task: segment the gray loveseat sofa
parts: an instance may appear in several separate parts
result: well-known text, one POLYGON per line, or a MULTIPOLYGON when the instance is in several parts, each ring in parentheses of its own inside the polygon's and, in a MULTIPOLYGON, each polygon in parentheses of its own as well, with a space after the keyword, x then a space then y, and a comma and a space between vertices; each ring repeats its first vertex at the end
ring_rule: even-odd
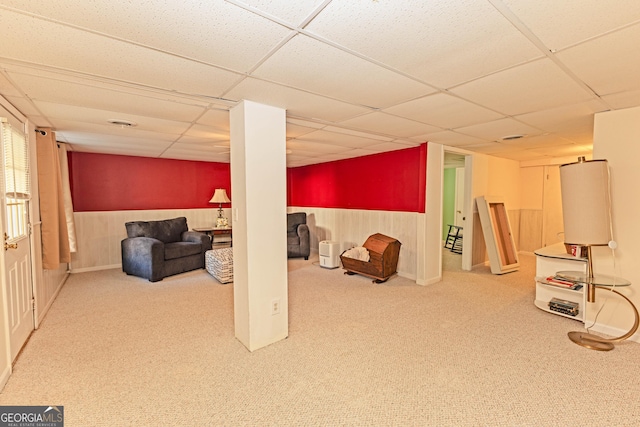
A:
POLYGON ((152 282, 160 281, 165 277, 205 267, 205 252, 212 248, 210 237, 203 233, 188 231, 187 222, 185 216, 173 219, 154 221, 135 221, 125 223, 128 237, 121 241, 122 257, 122 269, 126 274, 145 278, 152 282))

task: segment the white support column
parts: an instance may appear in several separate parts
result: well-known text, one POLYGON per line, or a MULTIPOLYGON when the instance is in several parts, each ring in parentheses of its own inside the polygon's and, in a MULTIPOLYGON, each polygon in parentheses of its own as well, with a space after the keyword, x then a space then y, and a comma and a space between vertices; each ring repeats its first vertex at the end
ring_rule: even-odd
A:
POLYGON ((286 110, 249 101, 243 101, 230 110, 232 207, 234 267, 234 303, 235 335, 249 350, 253 351, 288 337, 288 297, 286 223, 286 110))

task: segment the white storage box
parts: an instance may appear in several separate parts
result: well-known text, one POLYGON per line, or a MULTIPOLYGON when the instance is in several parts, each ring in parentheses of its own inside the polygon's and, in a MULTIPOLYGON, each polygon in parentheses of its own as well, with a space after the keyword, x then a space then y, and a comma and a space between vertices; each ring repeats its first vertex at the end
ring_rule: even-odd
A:
POLYGON ((233 249, 229 247, 229 248, 214 249, 205 252, 205 266, 207 271, 222 284, 233 282, 233 249))

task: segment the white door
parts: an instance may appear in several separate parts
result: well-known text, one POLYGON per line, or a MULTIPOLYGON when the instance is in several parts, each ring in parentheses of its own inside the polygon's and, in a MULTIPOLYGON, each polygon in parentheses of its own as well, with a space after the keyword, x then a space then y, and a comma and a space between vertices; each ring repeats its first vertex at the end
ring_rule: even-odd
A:
POLYGON ((456 168, 456 176, 455 199, 455 217, 454 221, 456 226, 464 227, 464 198, 465 194, 464 189, 465 173, 465 169, 461 167, 462 168, 456 168))
POLYGON ((4 238, 4 245, 2 261, 4 272, 2 279, 6 290, 7 300, 10 349, 11 357, 13 361, 34 329, 33 290, 31 276, 29 208, 30 189, 28 159, 28 142, 22 130, 16 126, 11 126, 6 120, 1 123, 2 129, 2 148, 3 192, 1 213, 4 238))
POLYGON ((14 360, 34 329, 34 318, 29 240, 28 236, 23 236, 18 239, 6 239, 5 244, 5 255, 4 259, 5 277, 7 289, 10 338, 11 359, 14 360))

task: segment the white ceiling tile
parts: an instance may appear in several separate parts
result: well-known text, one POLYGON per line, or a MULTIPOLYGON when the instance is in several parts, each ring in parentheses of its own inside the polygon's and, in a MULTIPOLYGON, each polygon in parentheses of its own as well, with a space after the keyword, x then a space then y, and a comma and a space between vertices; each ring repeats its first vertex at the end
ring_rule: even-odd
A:
POLYGON ((618 0, 614 3, 600 0, 574 0, 570 1, 542 0, 533 1, 527 0, 503 0, 504 4, 515 13, 518 17, 550 50, 559 50, 566 47, 608 32, 634 22, 640 20, 640 3, 636 0, 618 0))
POLYGON ((24 74, 10 73, 13 79, 31 100, 38 101, 53 102, 75 106, 113 111, 118 111, 141 116, 155 117, 183 121, 191 121, 198 117, 204 111, 203 107, 170 101, 166 101, 159 97, 143 96, 128 93, 124 90, 115 90, 92 86, 85 84, 74 83, 57 79, 53 85, 50 78, 45 78, 24 74))
POLYGON ((516 152, 521 150, 521 149, 512 145, 507 145, 499 142, 491 142, 475 145, 466 146, 465 149, 468 149, 472 151, 487 154, 493 154, 511 152, 516 152))
POLYGON ((594 97, 581 87, 550 60, 544 59, 521 65, 477 80, 452 89, 454 93, 462 97, 507 115, 515 115, 589 100, 594 97))
POLYGON ((41 126, 50 128, 51 124, 46 117, 42 117, 41 113, 29 99, 22 97, 4 96, 7 100, 23 114, 29 118, 32 122, 37 123, 41 126))
POLYGON ((581 129, 592 132, 593 128, 594 114, 597 112, 606 110, 600 102, 593 101, 589 102, 569 105, 516 116, 514 118, 535 127, 548 132, 554 132, 563 129, 581 129))
POLYGON ((297 35, 255 70, 255 76, 298 88, 304 88, 315 93, 354 104, 377 108, 382 108, 434 92, 432 88, 342 51, 302 35, 297 35))
POLYGON ((230 137, 228 131, 215 128, 197 124, 193 124, 184 134, 184 136, 202 138, 211 141, 228 141, 230 137))
POLYGON ((324 153, 340 153, 351 150, 351 147, 342 146, 313 141, 313 140, 293 139, 286 142, 287 148, 297 152, 324 153))
POLYGON ((78 145, 76 146, 72 146, 72 151, 77 152, 95 153, 104 154, 121 155, 143 157, 159 157, 161 150, 146 149, 137 146, 127 147, 121 147, 113 145, 105 146, 78 145))
POLYGON ((640 55, 638 55, 638 46, 640 42, 640 23, 636 25, 595 39, 558 53, 558 58, 599 95, 605 95, 620 92, 640 89, 640 55))
POLYGON ((5 97, 21 97, 22 93, 18 90, 16 88, 6 77, 3 73, 0 73, 0 94, 5 97))
POLYGON ((222 153, 209 153, 200 151, 196 152, 192 151, 184 151, 177 149, 172 148, 165 151, 158 157, 162 158, 173 159, 187 160, 196 161, 203 161, 223 163, 230 163, 230 155, 222 153))
POLYGON ((177 134, 152 131, 134 128, 123 128, 116 126, 104 124, 105 125, 62 119, 55 119, 55 126, 52 127, 58 135, 67 135, 67 142, 77 142, 73 135, 86 133, 93 134, 97 136, 101 134, 105 141, 113 141, 113 144, 119 140, 127 142, 129 138, 134 138, 130 140, 131 144, 136 144, 141 140, 155 141, 160 143, 173 141, 180 136, 177 134))
POLYGON ((634 91, 626 91, 609 95, 602 96, 603 101, 604 101, 614 109, 621 109, 633 107, 640 105, 640 90, 636 90, 634 91))
POLYGON ((509 23, 490 3, 473 0, 434 0, 418 2, 414 0, 369 1, 333 0, 307 28, 312 32, 362 54, 442 88, 446 88, 513 65, 542 56, 541 52, 509 23))
POLYGON ((452 146, 461 146, 482 144, 488 142, 487 140, 447 130, 423 135, 418 138, 418 140, 432 142, 452 146))
POLYGON ((0 16, 0 28, 5 28, 2 32, 4 57, 105 77, 131 83, 187 93, 212 96, 218 96, 240 76, 214 67, 108 38, 95 34, 16 13, 4 11, 0 16))
POLYGON ((395 138, 390 137, 367 132, 359 131, 340 127, 336 126, 325 126, 324 130, 341 134, 345 134, 349 135, 360 136, 364 138, 368 138, 383 141, 393 141, 395 138))
POLYGON ((591 147, 583 145, 575 144, 571 144, 567 145, 563 145, 558 147, 536 147, 535 152, 547 155, 556 157, 567 156, 574 156, 574 162, 580 156, 589 154, 590 155, 592 151, 591 147))
POLYGON ((243 0, 243 2, 252 7, 290 23, 291 25, 296 26, 303 22, 316 8, 324 2, 324 0, 307 0, 285 1, 261 0, 243 0))
POLYGON ((323 123, 317 122, 310 119, 308 120, 287 117, 286 122, 287 120, 287 125, 291 124, 301 126, 307 127, 315 129, 321 129, 327 126, 325 125, 327 124, 323 123))
POLYGON ((76 106, 48 103, 50 102, 35 102, 38 108, 56 123, 60 120, 75 121, 82 121, 86 123, 91 123, 95 125, 117 127, 109 124, 106 121, 113 119, 131 121, 138 125, 126 130, 135 131, 142 130, 147 131, 180 134, 186 131, 189 127, 190 123, 151 117, 142 116, 131 114, 124 114, 119 112, 80 107, 76 106))
POLYGON ((503 117, 503 115, 454 96, 443 93, 437 93, 428 96, 413 100, 385 109, 384 112, 400 116, 447 129, 470 125, 487 121, 495 120, 503 117))
POLYGON ((521 138, 516 140, 500 141, 500 143, 506 146, 512 146, 521 149, 527 149, 543 147, 556 147, 564 145, 574 145, 573 141, 564 138, 553 134, 547 134, 545 135, 539 135, 521 138))
POLYGON ((316 130, 316 129, 309 127, 305 126, 301 126, 287 121, 286 126, 286 138, 295 138, 312 132, 316 130))
POLYGON ((372 145, 367 147, 367 150, 375 151, 380 153, 394 151, 411 148, 419 146, 419 144, 412 145, 396 143, 392 142, 383 142, 378 144, 372 145))
POLYGON ((410 137, 441 130, 440 128, 426 124, 380 112, 374 112, 338 123, 342 126, 365 130, 372 132, 383 133, 387 133, 387 135, 395 135, 401 137, 410 137))
POLYGON ((189 2, 178 2, 170 0, 156 1, 119 2, 116 8, 111 0, 95 0, 83 2, 52 2, 7 0, 2 2, 19 9, 53 18, 58 21, 158 49, 240 71, 246 71, 254 65, 289 33, 288 29, 248 11, 223 1, 189 2))
POLYGON ((219 129, 223 129, 228 131, 230 129, 229 116, 229 110, 222 110, 215 108, 213 108, 206 111, 197 121, 197 123, 205 125, 214 127, 219 129))
POLYGON ((343 146, 353 148, 361 148, 380 143, 380 140, 345 134, 338 134, 333 132, 329 132, 325 130, 318 130, 295 139, 299 141, 310 141, 320 143, 333 144, 337 142, 343 146))
POLYGON ((174 143, 181 144, 199 145, 204 149, 209 146, 213 145, 219 148, 225 148, 229 151, 228 139, 228 135, 226 139, 213 139, 209 137, 190 136, 185 134, 177 139, 174 143))
POLYGON ((501 140, 504 136, 521 135, 526 135, 531 136, 543 133, 542 131, 522 123, 510 118, 506 118, 490 122, 484 123, 456 129, 457 132, 485 140, 492 141, 501 140))
POLYGON ((512 151, 496 153, 491 155, 495 156, 516 161, 531 160, 540 160, 548 158, 549 156, 538 152, 537 150, 519 150, 515 151, 512 151))
POLYGON ((239 100, 245 99, 286 109, 288 115, 313 118, 325 121, 333 122, 352 117, 370 111, 369 109, 328 98, 277 84, 259 80, 254 78, 249 78, 244 80, 223 96, 239 100))

